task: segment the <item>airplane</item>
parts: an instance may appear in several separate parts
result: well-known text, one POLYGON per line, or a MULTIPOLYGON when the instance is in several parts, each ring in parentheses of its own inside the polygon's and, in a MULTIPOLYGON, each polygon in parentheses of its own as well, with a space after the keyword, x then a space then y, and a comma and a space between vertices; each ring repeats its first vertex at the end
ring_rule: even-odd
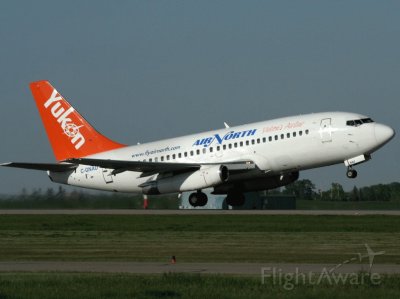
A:
POLYGON ((365 255, 358 253, 355 255, 358 257, 353 257, 342 262, 329 269, 329 273, 331 273, 335 271, 339 268, 346 264, 348 264, 350 263, 358 260, 361 263, 364 258, 368 258, 369 262, 369 267, 371 271, 373 264, 373 263, 375 256, 383 255, 387 252, 383 251, 374 252, 371 248, 370 248, 368 244, 364 244, 366 248, 367 252, 367 254, 365 255))
POLYGON ((352 167, 371 159, 371 154, 390 141, 396 133, 391 127, 375 122, 369 117, 357 113, 339 112, 327 112, 287 117, 247 124, 233 127, 226 124, 223 129, 130 146, 115 142, 95 130, 66 100, 49 82, 44 80, 30 83, 30 87, 54 153, 57 163, 28 163, 14 162, 4 163, 0 166, 23 168, 46 171, 52 182, 107 191, 140 193, 145 195, 190 192, 189 201, 192 206, 204 206, 207 202, 207 195, 201 190, 213 187, 213 194, 225 194, 227 205, 240 206, 245 202, 245 192, 271 189, 287 185, 297 180, 301 171, 341 163, 347 167, 347 177, 355 178, 358 172, 352 167))
POLYGON ((383 251, 381 251, 375 252, 367 245, 369 244, 364 244, 366 248, 367 252, 366 256, 359 253, 358 254, 360 262, 361 262, 363 258, 368 257, 370 268, 372 268, 373 262, 375 256, 383 255, 387 252, 383 251))

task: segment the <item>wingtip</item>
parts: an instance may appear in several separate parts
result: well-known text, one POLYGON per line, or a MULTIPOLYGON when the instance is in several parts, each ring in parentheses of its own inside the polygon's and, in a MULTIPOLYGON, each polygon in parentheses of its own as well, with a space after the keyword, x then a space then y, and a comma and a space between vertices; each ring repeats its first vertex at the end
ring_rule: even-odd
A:
POLYGON ((6 162, 4 163, 0 163, 0 166, 2 166, 6 167, 12 165, 12 162, 6 162))

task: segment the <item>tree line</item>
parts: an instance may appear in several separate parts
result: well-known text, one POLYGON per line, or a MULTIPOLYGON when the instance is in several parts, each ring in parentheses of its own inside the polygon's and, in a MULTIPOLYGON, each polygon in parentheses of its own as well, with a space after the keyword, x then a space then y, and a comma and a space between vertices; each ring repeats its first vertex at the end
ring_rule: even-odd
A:
POLYGON ((325 191, 318 190, 314 184, 309 179, 299 180, 291 184, 279 189, 271 190, 270 193, 277 194, 286 194, 295 195, 297 199, 310 200, 337 201, 400 201, 400 182, 395 182, 388 184, 380 184, 359 188, 358 189, 355 185, 351 191, 346 192, 341 184, 337 183, 332 183, 330 188, 325 191))
MULTIPOLYGON (((84 206, 91 207, 95 205, 104 207, 115 208, 137 208, 143 206, 143 195, 102 192, 96 193, 83 191, 83 189, 68 191, 59 185, 58 189, 48 188, 47 190, 35 189, 29 192, 23 188, 19 194, 7 196, 0 196, 0 208, 9 204, 13 206, 17 205, 26 206, 28 202, 37 206, 39 202, 44 206, 55 207, 67 207, 84 206)), ((294 195, 297 199, 306 200, 339 201, 400 201, 400 182, 395 182, 388 184, 380 184, 359 188, 354 186, 352 190, 346 192, 341 184, 337 183, 332 183, 329 189, 324 191, 317 189, 313 182, 308 179, 303 179, 281 188, 270 190, 266 194, 294 195)), ((150 204, 163 208, 164 202, 169 202, 168 206, 177 206, 177 194, 167 194, 169 195, 151 196, 150 204)))

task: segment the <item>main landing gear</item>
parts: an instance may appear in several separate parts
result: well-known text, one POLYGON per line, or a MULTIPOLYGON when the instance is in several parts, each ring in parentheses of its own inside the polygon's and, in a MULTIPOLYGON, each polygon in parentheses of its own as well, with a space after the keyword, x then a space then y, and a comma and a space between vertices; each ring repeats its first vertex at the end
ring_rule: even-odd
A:
POLYGON ((347 170, 346 174, 348 178, 356 178, 357 176, 357 171, 353 169, 350 166, 347 170))
POLYGON ((191 206, 192 205, 194 207, 200 206, 204 206, 207 204, 208 200, 207 195, 199 190, 198 191, 190 194, 188 199, 191 206))
POLYGON ((231 206, 241 206, 243 205, 245 201, 245 197, 243 193, 243 192, 236 190, 230 190, 227 194, 226 199, 225 199, 227 204, 231 206))

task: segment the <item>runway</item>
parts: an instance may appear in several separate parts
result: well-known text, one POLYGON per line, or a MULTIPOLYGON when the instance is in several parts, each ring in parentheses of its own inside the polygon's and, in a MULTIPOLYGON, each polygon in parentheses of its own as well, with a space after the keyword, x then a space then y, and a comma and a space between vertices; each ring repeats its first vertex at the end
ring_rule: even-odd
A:
POLYGON ((38 210, 32 209, 0 209, 0 215, 346 215, 351 216, 374 215, 387 215, 400 216, 400 210, 202 210, 198 209, 178 210, 148 210, 138 209, 134 210, 124 209, 106 209, 108 210, 92 209, 85 210, 79 209, 42 209, 38 210))
MULTIPOLYGON (((142 262, 77 262, 42 261, 38 262, 0 262, 0 272, 81 272, 104 273, 123 273, 146 274, 179 273, 194 273, 244 275, 261 275, 262 273, 266 276, 274 273, 319 273, 328 272, 337 265, 331 264, 308 264, 254 263, 179 263, 179 260, 176 264, 164 263, 142 262)), ((334 273, 352 273, 367 272, 385 274, 400 274, 400 265, 396 264, 374 264, 370 270, 369 264, 345 264, 334 270, 334 273)))

